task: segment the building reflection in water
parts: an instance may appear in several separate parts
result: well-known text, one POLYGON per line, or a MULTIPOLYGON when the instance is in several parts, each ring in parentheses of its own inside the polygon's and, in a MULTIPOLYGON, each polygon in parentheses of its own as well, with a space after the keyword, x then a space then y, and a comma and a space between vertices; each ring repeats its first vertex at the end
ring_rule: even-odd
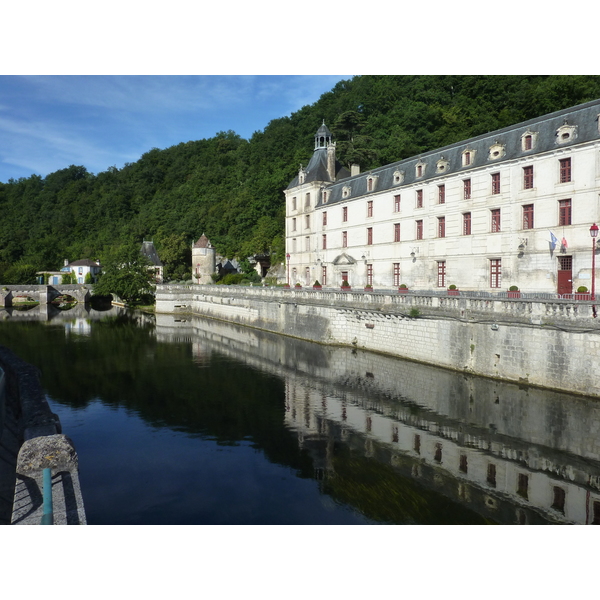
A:
POLYGON ((600 400, 492 381, 356 350, 326 347, 246 328, 194 317, 188 320, 158 314, 155 324, 159 341, 192 341, 195 358, 201 363, 208 352, 218 352, 285 379, 285 426, 296 432, 300 446, 311 454, 318 480, 335 476, 334 448, 340 443, 362 456, 393 468, 397 474, 413 479, 421 487, 435 491, 495 522, 524 524, 555 523, 600 524, 600 400))

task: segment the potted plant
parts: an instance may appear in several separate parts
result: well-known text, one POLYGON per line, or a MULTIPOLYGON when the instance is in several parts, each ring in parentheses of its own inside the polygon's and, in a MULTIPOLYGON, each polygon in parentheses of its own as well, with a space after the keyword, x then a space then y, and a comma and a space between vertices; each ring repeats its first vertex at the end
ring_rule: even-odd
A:
POLYGON ((401 284, 398 289, 398 292, 401 293, 408 293, 408 288, 406 284, 401 284))
POLYGON ((510 287, 508 291, 508 298, 519 298, 521 297, 521 293, 516 285, 510 286, 510 287))
POLYGON ((290 285, 287 283, 283 285, 283 288, 286 289, 290 289, 290 285))
POLYGON ((298 289, 302 288, 302 286, 299 282, 295 284, 295 288, 298 289))
POLYGON ((459 291, 456 285, 453 284, 449 286, 447 291, 448 295, 458 296, 459 295, 459 291))
POLYGON ((577 300, 592 300, 591 292, 590 294, 586 286, 579 286, 576 291, 575 298, 577 300))
POLYGON ((313 289, 318 290, 322 289, 322 286, 318 280, 315 280, 314 284, 313 285, 313 289))
POLYGON ((364 287, 364 291, 368 291, 369 292, 373 291, 373 286, 370 284, 368 284, 364 287))
POLYGON ((343 280, 341 285, 341 289, 344 291, 348 291, 351 290, 351 287, 348 281, 347 280, 343 280))

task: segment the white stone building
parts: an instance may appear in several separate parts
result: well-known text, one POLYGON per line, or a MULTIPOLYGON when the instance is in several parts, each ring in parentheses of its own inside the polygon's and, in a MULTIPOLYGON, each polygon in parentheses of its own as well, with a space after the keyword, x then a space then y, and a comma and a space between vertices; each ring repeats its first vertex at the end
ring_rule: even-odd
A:
POLYGON ((337 163, 331 134, 323 123, 315 136, 315 151, 307 167, 302 168, 286 190, 286 247, 290 284, 312 285, 315 280, 328 287, 338 287, 345 278, 354 287, 392 288, 404 284, 413 289, 434 290, 454 285, 463 290, 501 292, 514 285, 523 291, 569 294, 581 286, 591 287, 593 241, 589 227, 600 220, 600 99, 473 138, 363 173, 350 173, 337 163))

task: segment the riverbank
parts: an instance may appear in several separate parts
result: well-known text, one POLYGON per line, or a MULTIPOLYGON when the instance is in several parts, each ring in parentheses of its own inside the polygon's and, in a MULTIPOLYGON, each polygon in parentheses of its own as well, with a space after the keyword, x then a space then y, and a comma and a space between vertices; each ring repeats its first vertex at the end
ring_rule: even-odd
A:
POLYGON ((496 379, 591 396, 600 396, 600 375, 596 367, 600 358, 600 327, 591 302, 545 298, 517 299, 420 293, 401 294, 396 292, 345 292, 334 290, 259 288, 209 285, 197 286, 158 285, 156 292, 156 313, 161 314, 196 314, 320 343, 353 347, 496 379))

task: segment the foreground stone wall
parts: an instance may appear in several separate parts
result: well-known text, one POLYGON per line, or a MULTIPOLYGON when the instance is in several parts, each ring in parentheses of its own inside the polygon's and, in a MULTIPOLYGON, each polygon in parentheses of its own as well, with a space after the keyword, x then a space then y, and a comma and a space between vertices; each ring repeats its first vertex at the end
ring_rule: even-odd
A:
POLYGON ((77 455, 72 443, 67 436, 63 435, 58 417, 52 413, 43 393, 37 369, 21 360, 6 348, 0 346, 0 364, 6 376, 6 403, 8 416, 0 435, 0 440, 5 447, 9 465, 0 475, 0 488, 14 492, 14 499, 11 503, 11 524, 40 524, 43 511, 43 470, 50 467, 52 475, 52 491, 54 514, 54 524, 86 524, 86 517, 79 482, 77 455))
POLYGON ((385 293, 374 294, 268 288, 245 288, 229 286, 157 286, 156 309, 158 313, 193 313, 321 343, 356 347, 478 375, 600 397, 600 371, 596 368, 600 354, 600 328, 591 303, 560 300, 516 300, 385 293))

